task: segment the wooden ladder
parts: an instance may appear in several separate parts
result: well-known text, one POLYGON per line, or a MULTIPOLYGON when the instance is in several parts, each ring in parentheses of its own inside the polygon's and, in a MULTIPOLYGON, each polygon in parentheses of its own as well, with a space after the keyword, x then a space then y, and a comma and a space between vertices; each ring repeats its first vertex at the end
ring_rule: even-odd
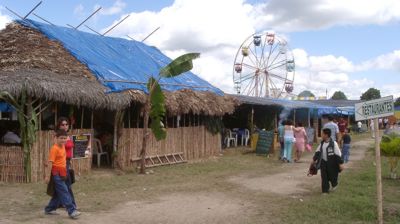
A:
MULTIPOLYGON (((145 161, 145 167, 153 167, 166 165, 170 165, 183 163, 187 162, 183 157, 183 152, 178 152, 180 153, 175 153, 160 155, 156 155, 146 156, 145 161)), ((139 157, 135 157, 131 159, 131 162, 140 162, 141 158, 139 157)))

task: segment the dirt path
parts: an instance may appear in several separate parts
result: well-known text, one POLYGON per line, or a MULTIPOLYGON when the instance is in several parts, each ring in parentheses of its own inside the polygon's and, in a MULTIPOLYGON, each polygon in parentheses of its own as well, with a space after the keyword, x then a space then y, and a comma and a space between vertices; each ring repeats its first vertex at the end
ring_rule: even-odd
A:
MULTIPOLYGON (((36 215, 40 218, 28 221, 30 223, 94 223, 98 224, 107 223, 172 223, 177 224, 196 223, 200 224, 211 223, 248 223, 247 219, 255 213, 256 205, 249 199, 244 199, 237 195, 231 192, 217 192, 209 189, 205 189, 201 192, 183 193, 172 193, 150 201, 132 201, 125 203, 119 205, 113 209, 105 212, 86 212, 81 216, 79 220, 70 220, 64 211, 60 211, 60 215, 51 217, 43 215, 41 211, 36 215)), ((270 175, 267 174, 250 177, 243 175, 228 177, 224 180, 228 185, 231 184, 236 189, 247 189, 246 193, 255 195, 261 192, 268 194, 277 195, 281 197, 301 198, 307 193, 318 190, 320 186, 320 176, 306 177, 310 159, 312 154, 308 154, 301 163, 283 164, 279 165, 284 172, 270 175)), ((373 144, 372 140, 367 139, 353 144, 351 153, 350 160, 354 161, 363 159, 367 148, 373 144)), ((353 162, 349 162, 346 166, 349 171, 353 165, 353 162)), ((13 223, 6 220, 0 220, 5 223, 13 223)), ((268 204, 262 205, 268 208, 268 204)), ((267 200, 265 203, 272 203, 267 200)))
MULTIPOLYGON (((279 173, 272 175, 250 178, 246 176, 238 176, 228 179, 232 182, 243 186, 253 190, 259 190, 282 195, 300 195, 309 192, 315 188, 320 186, 320 180, 319 175, 311 177, 306 177, 310 162, 312 161, 312 154, 308 154, 300 163, 295 163, 287 164, 283 163, 281 167, 286 172, 279 173)), ((364 158, 366 149, 373 143, 373 140, 364 140, 362 141, 356 142, 352 145, 352 149, 349 163, 346 164, 346 169, 351 169, 353 162, 364 158)))

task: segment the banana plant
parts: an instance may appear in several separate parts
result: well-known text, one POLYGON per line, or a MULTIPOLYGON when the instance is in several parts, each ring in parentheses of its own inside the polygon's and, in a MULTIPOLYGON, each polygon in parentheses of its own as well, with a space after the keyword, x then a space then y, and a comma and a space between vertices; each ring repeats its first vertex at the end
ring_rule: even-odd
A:
POLYGON ((149 119, 151 119, 151 123, 150 128, 156 139, 158 141, 166 138, 166 130, 162 122, 166 112, 164 101, 165 101, 165 97, 163 93, 159 82, 161 78, 169 78, 177 76, 185 72, 190 71, 193 67, 193 63, 192 61, 201 55, 198 53, 189 53, 178 57, 166 66, 161 68, 157 80, 153 76, 149 78, 147 85, 149 96, 146 101, 144 107, 144 121, 143 136, 141 154, 140 171, 141 175, 145 173, 145 164, 147 143, 149 134, 148 128, 149 126, 149 119))
POLYGON ((17 113, 18 120, 20 125, 20 131, 21 141, 23 149, 24 159, 24 170, 27 183, 31 181, 31 160, 30 156, 31 150, 33 144, 36 140, 36 132, 38 129, 38 119, 37 113, 33 107, 32 97, 28 96, 25 88, 23 88, 19 97, 15 97, 8 92, 4 91, 0 93, 0 99, 8 103, 14 107, 17 113))

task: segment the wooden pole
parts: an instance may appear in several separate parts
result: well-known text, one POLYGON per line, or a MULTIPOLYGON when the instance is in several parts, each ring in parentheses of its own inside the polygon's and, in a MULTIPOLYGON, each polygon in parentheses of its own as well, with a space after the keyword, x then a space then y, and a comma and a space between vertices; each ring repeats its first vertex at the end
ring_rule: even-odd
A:
POLYGON ((308 108, 308 127, 311 127, 310 118, 311 120, 311 110, 312 109, 308 108))
POLYGON ((374 121, 375 142, 375 146, 376 166, 376 174, 377 194, 377 202, 378 222, 379 224, 383 224, 383 207, 382 188, 381 168, 380 143, 379 130, 379 127, 378 118, 375 118, 374 121))
POLYGON ((251 134, 253 134, 254 128, 254 108, 252 105, 251 116, 251 125, 250 130, 251 128, 250 133, 251 134))
MULTIPOLYGON (((117 152, 117 147, 118 147, 117 143, 118 139, 118 131, 119 111, 116 111, 115 113, 114 122, 113 139, 113 151, 114 153, 117 152)), ((114 168, 114 163, 113 166, 114 168)))
POLYGON ((84 115, 84 107, 82 107, 81 120, 81 129, 83 129, 83 125, 84 115))
POLYGON ((91 129, 95 128, 94 127, 94 114, 92 109, 91 114, 91 129))
POLYGON ((55 103, 55 126, 54 124, 55 131, 57 127, 57 123, 58 117, 57 118, 58 110, 57 103, 55 103))

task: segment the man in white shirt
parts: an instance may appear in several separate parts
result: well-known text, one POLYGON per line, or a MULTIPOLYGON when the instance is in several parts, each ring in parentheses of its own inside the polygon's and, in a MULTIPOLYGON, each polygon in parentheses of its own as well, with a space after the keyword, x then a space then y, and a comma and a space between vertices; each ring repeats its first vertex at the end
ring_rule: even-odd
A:
POLYGON ((12 143, 17 144, 15 143, 20 144, 21 142, 21 140, 19 136, 13 132, 8 130, 4 136, 2 137, 3 141, 3 143, 12 143))
POLYGON ((361 133, 362 126, 362 122, 360 121, 357 122, 358 132, 361 133))
POLYGON ((320 170, 322 182, 322 193, 329 193, 329 189, 331 184, 331 191, 336 190, 338 183, 338 175, 341 170, 340 169, 341 164, 343 164, 343 160, 341 158, 341 151, 339 147, 337 142, 333 141, 330 137, 331 131, 328 127, 323 130, 322 138, 323 140, 320 145, 317 149, 315 153, 313 158, 313 162, 318 162, 320 159, 320 170))
POLYGON ((331 135, 330 137, 332 140, 337 142, 337 141, 339 138, 339 128, 337 124, 333 122, 334 119, 332 115, 329 115, 328 118, 329 122, 324 125, 323 128, 323 129, 327 128, 331 130, 331 135))

